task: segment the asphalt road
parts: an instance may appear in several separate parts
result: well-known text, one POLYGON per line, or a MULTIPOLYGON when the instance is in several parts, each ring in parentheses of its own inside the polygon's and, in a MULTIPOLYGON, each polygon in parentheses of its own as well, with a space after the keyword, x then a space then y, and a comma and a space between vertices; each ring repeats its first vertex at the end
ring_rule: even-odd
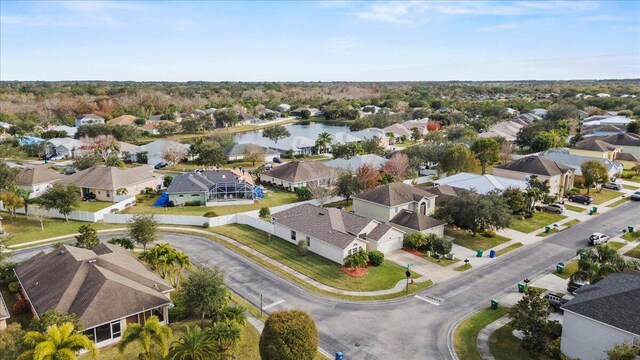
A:
MULTIPOLYGON (((432 287, 418 294, 422 298, 412 297, 376 303, 351 302, 326 298, 309 292, 285 280, 238 254, 216 243, 198 236, 173 233, 163 233, 162 240, 187 253, 195 263, 206 263, 220 266, 229 287, 246 299, 259 307, 261 294, 267 312, 287 308, 298 308, 310 312, 315 319, 320 333, 321 347, 329 352, 342 351, 347 359, 452 359, 450 340, 451 332, 456 323, 478 310, 488 306, 491 299, 515 290, 518 282, 526 278, 534 279, 555 269, 555 264, 560 261, 566 262, 575 256, 576 250, 586 246, 586 239, 592 233, 598 231, 614 236, 628 225, 640 223, 640 203, 629 202, 611 211, 533 244, 499 257, 484 267, 465 272, 460 276, 432 287), (428 302, 423 299, 438 299, 428 302)), ((50 247, 44 246, 40 248, 18 251, 13 255, 16 261, 24 260, 39 251, 50 247)), ((105 240, 117 234, 101 236, 105 240)))

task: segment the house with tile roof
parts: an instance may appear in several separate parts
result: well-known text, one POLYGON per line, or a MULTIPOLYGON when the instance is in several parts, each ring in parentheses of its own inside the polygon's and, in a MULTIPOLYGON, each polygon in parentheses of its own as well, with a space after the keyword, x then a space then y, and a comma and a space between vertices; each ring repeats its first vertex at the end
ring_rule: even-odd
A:
POLYGON ((364 191, 353 197, 353 210, 355 214, 387 223, 392 226, 409 233, 415 232, 432 233, 441 237, 444 236, 444 227, 445 223, 429 216, 434 213, 436 195, 414 186, 402 183, 392 183, 387 185, 364 191))
POLYGON ((309 250, 339 264, 344 264, 344 258, 359 251, 360 249, 368 251, 378 250, 384 253, 398 249, 402 247, 404 232, 394 228, 380 221, 374 220, 335 208, 323 208, 309 204, 302 204, 295 207, 273 214, 271 219, 274 226, 274 234, 279 237, 297 245, 301 241, 306 241, 309 250))
POLYGON ((212 206, 217 205, 228 205, 253 204, 254 200, 253 194, 254 184, 252 177, 249 173, 235 169, 215 169, 217 170, 193 171, 175 176, 166 191, 171 202, 175 205, 183 205, 188 202, 198 201, 202 205, 212 206))
POLYGON ((260 182, 274 186, 281 187, 293 192, 296 187, 313 186, 332 186, 337 181, 340 171, 337 169, 316 161, 294 161, 278 166, 272 168, 259 174, 259 178, 260 182))
POLYGON ((524 191, 528 185, 524 179, 520 180, 511 178, 491 175, 486 174, 482 175, 462 172, 454 175, 439 179, 434 181, 434 184, 438 185, 448 185, 481 194, 487 194, 492 192, 496 192, 500 193, 507 189, 512 188, 518 189, 524 191))
POLYGON ((618 344, 640 345, 640 272, 613 273, 595 284, 583 286, 575 292, 575 297, 562 306, 563 311, 563 321, 561 343, 561 352, 570 358, 586 360, 598 360, 607 358, 607 352, 618 344))
POLYGON ((536 175, 539 181, 548 181, 551 194, 563 197, 567 190, 574 187, 574 170, 567 166, 539 156, 531 155, 505 164, 494 167, 493 174, 495 176, 527 181, 532 175, 536 175))
POLYGON ((125 198, 139 194, 149 188, 156 190, 161 188, 163 184, 163 177, 155 173, 153 167, 146 165, 142 165, 131 168, 123 168, 100 166, 94 166, 71 175, 63 177, 60 182, 66 184, 74 184, 80 188, 80 195, 84 197, 91 194, 95 195, 97 201, 118 202, 125 198), (120 189, 126 190, 124 195, 119 195, 120 189))
POLYGON ((108 121, 109 124, 116 125, 130 125, 135 126, 135 120, 139 118, 138 117, 133 115, 123 115, 116 117, 108 121))
POLYGON ((20 168, 16 181, 16 186, 24 190, 31 192, 28 198, 34 198, 39 196, 52 186, 53 183, 63 178, 65 176, 51 169, 44 165, 40 165, 29 168, 20 168))
POLYGON ((156 315, 164 325, 169 323, 168 309, 172 304, 169 295, 174 288, 147 267, 125 249, 119 246, 102 243, 91 250, 65 245, 48 253, 43 251, 17 266, 14 271, 22 289, 22 293, 28 302, 35 317, 39 317, 48 310, 56 310, 63 314, 75 314, 84 326, 84 334, 94 341, 99 348, 119 342, 126 327, 131 324, 142 324, 151 316, 156 315))

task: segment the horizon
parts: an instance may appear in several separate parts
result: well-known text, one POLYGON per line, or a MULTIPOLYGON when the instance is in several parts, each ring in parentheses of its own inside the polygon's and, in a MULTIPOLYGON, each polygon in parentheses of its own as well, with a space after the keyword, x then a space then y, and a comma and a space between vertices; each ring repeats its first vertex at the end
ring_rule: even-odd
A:
POLYGON ((19 2, 2 0, 0 20, 0 81, 233 82, 368 82, 456 82, 579 81, 640 79, 640 2, 616 1, 573 2, 569 1, 395 2, 343 1, 319 2, 193 2, 87 1, 19 2))

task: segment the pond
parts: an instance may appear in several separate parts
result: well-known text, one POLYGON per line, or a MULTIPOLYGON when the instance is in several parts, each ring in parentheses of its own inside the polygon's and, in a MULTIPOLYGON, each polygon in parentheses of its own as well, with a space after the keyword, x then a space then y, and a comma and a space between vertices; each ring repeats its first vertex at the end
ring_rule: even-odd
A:
MULTIPOLYGON (((339 132, 349 132, 349 126, 345 125, 331 125, 323 123, 311 123, 307 125, 293 124, 284 125, 292 136, 304 136, 313 140, 316 140, 319 134, 323 132, 327 132, 333 135, 339 132)), ((237 144, 246 144, 248 143, 268 147, 275 144, 272 140, 262 137, 263 130, 259 130, 255 131, 236 135, 234 138, 237 144)))

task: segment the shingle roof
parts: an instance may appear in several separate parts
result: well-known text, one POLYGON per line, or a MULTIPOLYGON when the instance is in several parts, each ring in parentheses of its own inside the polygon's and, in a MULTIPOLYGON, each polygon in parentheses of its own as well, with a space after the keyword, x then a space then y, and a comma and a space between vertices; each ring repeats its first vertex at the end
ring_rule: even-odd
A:
POLYGON ((68 184, 72 183, 80 187, 97 189, 114 190, 147 181, 159 177, 154 172, 152 167, 147 165, 141 165, 133 168, 121 169, 116 167, 96 166, 80 171, 75 174, 62 178, 61 182, 68 184))
POLYGON ((520 172, 549 176, 553 176, 561 174, 571 170, 569 167, 555 162, 551 160, 539 157, 540 156, 528 156, 496 167, 496 168, 520 172))
POLYGON ((446 224, 446 223, 440 220, 421 214, 417 212, 403 209, 389 221, 391 223, 408 228, 418 231, 422 231, 446 224))
POLYGON ((411 133, 404 125, 400 124, 393 124, 389 126, 388 126, 383 129, 386 133, 392 133, 396 135, 411 137, 411 133))
POLYGON ((562 309, 567 310, 615 327, 635 334, 640 336, 640 273, 636 272, 618 273, 612 274, 595 284, 591 285, 587 285, 577 290, 575 298, 565 304, 562 309))
POLYGON ((173 193, 199 192, 204 191, 209 191, 214 187, 216 183, 233 181, 238 182, 245 182, 253 186, 254 184, 253 180, 248 173, 243 173, 238 170, 226 169, 217 169, 219 170, 197 171, 193 171, 181 174, 175 177, 166 191, 170 194, 173 193))
POLYGON ((360 199, 387 206, 394 206, 420 200, 424 197, 429 198, 437 196, 424 190, 408 184, 400 183, 392 183, 387 185, 364 191, 354 196, 354 198, 360 199))
POLYGON ((467 191, 467 190, 459 188, 454 187, 449 185, 442 185, 426 188, 425 189, 426 191, 431 193, 437 195, 435 202, 436 206, 440 205, 444 201, 448 199, 454 197, 458 197, 462 193, 467 191))
POLYGON ((253 144, 238 144, 233 146, 226 149, 225 152, 227 157, 244 156, 247 149, 254 151, 253 149, 261 149, 265 151, 265 155, 278 155, 279 153, 272 149, 253 144))
POLYGON ((20 169, 16 181, 17 185, 27 186, 44 183, 52 182, 60 179, 65 176, 55 171, 50 169, 44 165, 28 168, 24 168, 20 169))
POLYGON ((613 151, 619 148, 619 147, 608 143, 604 141, 597 137, 590 137, 586 139, 579 142, 575 144, 574 148, 580 150, 597 151, 602 152, 613 151))
POLYGON ((66 245, 59 249, 47 254, 42 252, 21 264, 15 270, 21 284, 37 314, 40 315, 49 309, 55 309, 62 313, 75 313, 86 329, 88 328, 148 309, 170 304, 170 300, 162 293, 174 289, 122 247, 101 243, 93 251, 66 245))
POLYGON ((301 205, 276 213, 272 215, 273 221, 293 230, 298 231, 341 249, 347 248, 353 241, 373 220, 368 219, 361 216, 345 212, 336 208, 322 208, 309 204, 301 204, 301 205))
POLYGON ((616 153, 615 156, 614 160, 619 161, 623 161, 640 162, 640 156, 630 153, 616 153))
POLYGON ((621 167, 621 164, 613 162, 604 158, 582 156, 568 153, 568 151, 563 149, 553 149, 540 154, 540 156, 564 165, 574 169, 575 175, 580 176, 582 175, 581 168, 581 164, 587 161, 595 161, 604 165, 611 174, 621 167))
POLYGON ((131 115, 122 115, 108 121, 109 124, 120 125, 133 125, 138 117, 131 115))
POLYGON ((459 173, 454 175, 434 181, 435 184, 440 185, 449 185, 475 192, 481 194, 485 194, 496 191, 501 192, 509 188, 516 188, 522 190, 526 189, 527 185, 526 181, 490 175, 482 175, 467 173, 459 173))
POLYGON ((351 158, 347 159, 338 158, 325 162, 326 165, 333 167, 351 171, 354 171, 364 164, 368 164, 372 166, 376 169, 381 169, 382 167, 388 160, 380 156, 373 154, 367 154, 365 155, 357 155, 351 158))
POLYGON ((262 174, 293 183, 304 182, 322 179, 332 178, 337 175, 337 170, 320 162, 314 161, 295 161, 275 167, 270 170, 263 172, 262 174))
POLYGON ((600 137, 599 139, 609 144, 619 146, 640 146, 640 135, 624 133, 618 133, 620 134, 608 135, 610 136, 600 137))
POLYGON ((80 119, 85 118, 96 119, 100 119, 104 120, 105 119, 97 115, 93 114, 84 114, 75 118, 80 119))

